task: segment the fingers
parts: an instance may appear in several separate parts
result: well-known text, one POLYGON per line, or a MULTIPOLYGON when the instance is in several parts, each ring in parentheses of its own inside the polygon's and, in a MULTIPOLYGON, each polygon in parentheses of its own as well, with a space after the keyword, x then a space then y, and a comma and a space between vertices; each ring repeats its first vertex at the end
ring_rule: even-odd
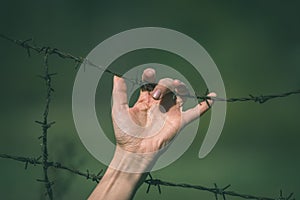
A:
POLYGON ((161 79, 158 84, 155 88, 152 94, 152 97, 157 100, 160 99, 167 94, 171 92, 174 92, 176 95, 176 103, 181 106, 185 102, 186 98, 189 93, 189 92, 186 86, 183 82, 180 81, 175 79, 175 80, 168 78, 164 78, 166 79, 161 79))
POLYGON ((157 85, 154 89, 152 93, 152 97, 156 100, 157 100, 161 99, 164 95, 172 91, 174 91, 175 87, 174 82, 174 80, 169 78, 164 78, 159 81, 157 85))
POLYGON ((178 80, 174 80, 175 90, 175 92, 177 96, 176 102, 177 100, 177 105, 182 106, 186 100, 186 99, 189 94, 189 92, 185 84, 182 82, 178 80))
POLYGON ((112 93, 113 101, 113 107, 117 109, 120 109, 128 106, 127 93, 127 87, 125 82, 124 79, 117 76, 114 76, 113 85, 113 95, 112 93))
POLYGON ((156 73, 154 69, 150 68, 148 68, 144 70, 142 76, 142 83, 144 83, 140 88, 140 98, 138 99, 142 99, 147 97, 149 92, 153 90, 155 86, 156 73))
POLYGON ((156 76, 155 78, 156 74, 155 70, 151 68, 146 68, 148 69, 145 69, 142 75, 142 81, 145 82, 150 83, 154 83, 156 78, 156 76))
MULTIPOLYGON (((195 107, 188 110, 184 112, 183 112, 182 116, 183 126, 184 126, 188 124, 202 115, 210 108, 213 103, 213 100, 207 99, 207 101, 203 101, 195 106, 195 107)), ((212 92, 206 96, 211 97, 216 97, 216 94, 212 92)))

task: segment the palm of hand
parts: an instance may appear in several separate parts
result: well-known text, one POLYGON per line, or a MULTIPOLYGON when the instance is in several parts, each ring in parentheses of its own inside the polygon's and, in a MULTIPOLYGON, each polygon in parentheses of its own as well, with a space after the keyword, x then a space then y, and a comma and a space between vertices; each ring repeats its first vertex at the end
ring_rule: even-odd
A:
MULTIPOLYGON (((166 78, 159 81, 153 92, 141 90, 139 98, 133 107, 129 108, 127 98, 127 89, 125 81, 121 78, 114 76, 113 100, 112 115, 113 123, 117 146, 122 148, 123 150, 135 153, 153 153, 159 151, 169 144, 179 131, 186 125, 207 111, 211 107, 207 103, 212 104, 212 100, 208 100, 207 102, 202 102, 194 107, 182 113, 182 104, 185 102, 183 96, 188 94, 186 86, 180 81, 166 78), (157 91, 161 91, 156 95, 157 91), (176 92, 176 96, 172 92, 176 92)), ((155 78, 155 71, 152 69, 146 69, 143 74, 142 81, 154 82, 155 78)), ((207 96, 216 96, 212 93, 207 96)))
POLYGON ((175 101, 173 93, 169 93, 159 100, 154 99, 149 91, 142 91, 138 100, 132 108, 126 106, 122 109, 117 110, 112 113, 117 144, 125 150, 137 153, 149 153, 158 151, 167 145, 174 137, 181 127, 181 107, 175 101))

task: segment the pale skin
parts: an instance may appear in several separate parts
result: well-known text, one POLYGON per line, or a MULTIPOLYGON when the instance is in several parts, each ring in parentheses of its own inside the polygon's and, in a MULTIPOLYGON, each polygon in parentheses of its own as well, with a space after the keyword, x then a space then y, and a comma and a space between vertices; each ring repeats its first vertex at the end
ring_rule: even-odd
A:
MULTIPOLYGON (((134 106, 129 108, 127 98, 127 88, 125 82, 122 78, 115 76, 113 82, 113 90, 112 94, 113 100, 112 115, 116 145, 115 153, 113 158, 103 177, 88 199, 91 200, 128 200, 133 198, 137 190, 147 177, 147 172, 151 170, 157 159, 161 155, 161 151, 167 146, 181 129, 191 122, 199 117, 207 111, 212 103, 212 100, 205 101, 186 111, 182 111, 182 106, 185 101, 185 97, 188 93, 186 86, 180 81, 167 78, 161 79, 152 91, 141 91, 138 99, 134 106), (176 98, 173 97, 176 92, 176 98)), ((155 82, 155 70, 149 68, 143 71, 142 80, 146 82, 155 82)), ((215 92, 207 95, 210 96, 216 96, 215 92)))

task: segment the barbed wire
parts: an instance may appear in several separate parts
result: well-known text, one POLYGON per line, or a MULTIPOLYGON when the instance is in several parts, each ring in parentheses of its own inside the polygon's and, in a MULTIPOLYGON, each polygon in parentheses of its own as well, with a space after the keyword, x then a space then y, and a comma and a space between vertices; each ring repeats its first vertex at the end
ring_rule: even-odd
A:
MULTIPOLYGON (((102 177, 103 169, 101 169, 97 174, 91 173, 90 173, 88 169, 84 172, 77 169, 71 168, 64 165, 59 162, 48 161, 46 164, 48 168, 50 167, 63 170, 68 171, 71 173, 84 177, 95 182, 99 183, 102 177)), ((28 164, 30 164, 34 166, 40 165, 44 165, 44 163, 40 160, 42 157, 43 156, 35 157, 29 157, 17 156, 5 154, 0 154, 0 157, 3 158, 21 162, 25 163, 25 169, 29 168, 28 167, 28 164)))
MULTIPOLYGON (((82 62, 84 66, 88 65, 103 71, 107 73, 121 77, 129 81, 134 84, 141 86, 147 83, 137 79, 133 79, 122 76, 122 74, 117 73, 103 67, 95 64, 91 61, 86 58, 81 57, 72 55, 72 54, 61 51, 56 48, 48 47, 44 46, 42 47, 29 43, 33 41, 32 39, 22 40, 13 39, 0 33, 0 37, 14 43, 19 46, 25 48, 29 57, 31 55, 30 51, 32 50, 38 53, 46 53, 50 55, 53 54, 65 59, 70 59, 76 62, 75 68, 78 68, 82 62)), ((300 94, 300 88, 298 89, 282 93, 266 95, 253 95, 251 94, 247 97, 235 97, 229 98, 215 97, 211 97, 204 95, 205 96, 197 95, 187 95, 183 97, 195 98, 199 100, 206 101, 210 99, 216 101, 225 101, 230 103, 235 102, 243 102, 250 101, 262 104, 272 99, 286 97, 292 95, 300 94)))
MULTIPOLYGON (((153 179, 152 175, 149 172, 149 179, 146 179, 145 182, 148 185, 146 193, 149 193, 151 186, 156 186, 160 194, 162 193, 161 186, 176 187, 191 189, 199 190, 208 192, 213 193, 216 199, 218 200, 218 194, 224 199, 226 199, 226 196, 232 196, 239 197, 244 199, 265 200, 294 200, 293 195, 295 194, 291 193, 288 196, 284 197, 281 189, 279 198, 261 197, 247 194, 243 194, 236 192, 226 190, 231 186, 230 184, 222 188, 218 187, 216 182, 212 188, 204 186, 199 185, 195 185, 183 183, 175 183, 166 181, 159 179, 153 179)), ((78 171, 80 170, 70 168, 58 162, 47 162, 47 167, 51 167, 68 171, 74 174, 82 176, 92 181, 99 183, 102 177, 103 169, 97 174, 90 173, 88 169, 86 172, 78 171)), ((4 154, 0 154, 0 157, 17 161, 25 163, 25 169, 28 169, 28 164, 37 165, 44 165, 42 161, 40 161, 41 157, 33 158, 29 157, 15 156, 4 154)))
MULTIPOLYGON (((183 183, 174 183, 166 181, 159 179, 154 179, 150 173, 149 175, 149 179, 145 180, 145 182, 148 186, 146 193, 149 193, 150 190, 150 186, 157 186, 159 193, 162 193, 161 186, 177 187, 184 188, 193 189, 210 192, 214 194, 216 199, 218 200, 218 195, 222 196, 223 199, 226 199, 226 196, 231 196, 240 197, 244 199, 267 200, 294 200, 292 192, 288 196, 284 197, 281 189, 279 198, 261 197, 247 194, 243 194, 232 191, 226 191, 232 185, 228 185, 220 189, 215 183, 214 186, 216 186, 212 188, 199 185, 195 185, 183 183)), ((68 171, 74 174, 82 176, 89 180, 94 181, 98 183, 101 179, 103 170, 102 170, 97 174, 90 173, 88 169, 86 172, 84 172, 64 166, 63 164, 56 162, 48 162, 46 166, 68 171)), ((28 164, 37 165, 43 165, 42 161, 40 161, 41 156, 36 158, 25 157, 19 156, 15 156, 4 154, 0 154, 1 158, 11 159, 17 161, 25 163, 25 169, 28 169, 28 164)))
POLYGON ((239 197, 244 199, 265 200, 294 200, 294 198, 292 199, 293 195, 295 194, 291 193, 288 196, 284 197, 283 194, 282 190, 280 190, 280 195, 278 198, 262 197, 251 195, 238 193, 233 191, 227 191, 227 189, 231 186, 230 184, 222 188, 218 187, 216 183, 215 183, 213 188, 203 186, 199 185, 194 185, 183 183, 175 183, 164 181, 160 179, 153 179, 153 178, 150 173, 149 175, 149 179, 145 180, 145 183, 149 185, 148 186, 146 193, 149 193, 151 185, 152 186, 157 186, 159 194, 160 192, 161 194, 161 186, 178 187, 182 188, 186 188, 200 190, 209 192, 214 194, 216 200, 218 200, 218 195, 219 195, 225 200, 226 200, 226 196, 230 196, 239 197))
POLYGON ((48 129, 56 122, 48 122, 49 106, 50 108, 51 99, 51 95, 54 90, 52 87, 51 81, 51 77, 56 74, 55 73, 51 74, 49 73, 48 56, 49 56, 48 49, 46 49, 44 57, 44 76, 39 76, 44 79, 46 88, 46 101, 44 110, 43 115, 43 121, 34 121, 41 126, 42 130, 42 135, 38 138, 43 140, 42 141, 42 161, 43 169, 44 179, 38 179, 38 181, 43 182, 45 183, 45 187, 47 191, 47 194, 51 200, 53 199, 52 184, 54 183, 49 180, 48 171, 48 141, 47 143, 48 137, 48 129))
MULTIPOLYGON (((107 73, 118 76, 122 76, 122 75, 94 64, 90 61, 84 58, 75 56, 69 53, 61 51, 56 48, 46 47, 40 47, 30 43, 33 39, 25 40, 21 40, 13 39, 0 33, 0 37, 5 39, 17 45, 26 49, 28 56, 31 56, 31 50, 44 55, 44 70, 43 75, 38 76, 45 81, 46 89, 46 101, 43 113, 43 121, 34 121, 42 127, 42 135, 38 138, 42 140, 42 154, 37 157, 30 157, 16 156, 5 154, 0 154, 0 158, 9 159, 16 161, 25 163, 25 169, 27 169, 29 164, 36 166, 41 165, 43 169, 43 179, 37 179, 37 181, 44 183, 46 191, 46 196, 48 196, 50 200, 54 200, 52 186, 54 182, 49 180, 48 169, 53 168, 68 171, 73 174, 81 176, 98 183, 102 177, 103 170, 101 170, 96 174, 90 173, 88 169, 85 172, 68 167, 59 162, 49 161, 48 156, 48 132, 50 127, 55 124, 55 121, 49 122, 48 118, 52 94, 54 90, 52 87, 52 77, 58 73, 50 73, 49 70, 48 59, 50 55, 56 55, 61 58, 75 61, 76 67, 77 69, 80 63, 86 63, 107 73)), ((147 193, 149 192, 151 186, 157 186, 160 194, 161 192, 161 186, 176 187, 206 191, 214 194, 215 199, 218 200, 218 196, 220 196, 225 200, 227 196, 233 196, 245 199, 264 200, 292 200, 293 194, 292 192, 287 196, 283 196, 282 190, 280 190, 280 194, 278 198, 260 197, 252 195, 248 195, 232 191, 228 191, 229 185, 223 188, 219 187, 215 183, 213 188, 198 185, 194 185, 183 183, 174 183, 158 179, 154 179, 149 172, 149 179, 145 180, 145 183, 148 184, 147 193)), ((251 101, 260 103, 264 103, 271 99, 287 97, 291 95, 300 94, 300 89, 292 91, 278 94, 254 96, 249 94, 249 97, 237 98, 227 98, 200 96, 187 96, 189 97, 207 101, 209 99, 217 101, 236 102, 241 101, 239 102, 251 101)), ((143 81, 130 79, 123 76, 126 79, 135 84, 144 85, 143 81)))

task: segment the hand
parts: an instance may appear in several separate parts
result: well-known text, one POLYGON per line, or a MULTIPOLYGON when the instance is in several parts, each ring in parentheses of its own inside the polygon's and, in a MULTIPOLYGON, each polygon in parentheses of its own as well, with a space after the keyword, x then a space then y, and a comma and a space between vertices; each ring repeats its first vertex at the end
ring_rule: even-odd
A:
MULTIPOLYGON (((205 101, 186 111, 182 111, 182 106, 188 93, 186 85, 178 80, 173 80, 169 78, 161 79, 156 86, 153 91, 141 90, 138 100, 133 107, 129 108, 127 98, 127 89, 124 79, 114 76, 112 116, 115 136, 116 138, 116 148, 114 156, 109 166, 100 182, 89 198, 91 200, 103 200, 107 199, 114 200, 127 200, 132 198, 138 188, 145 179, 152 166, 167 146, 181 129, 207 111, 212 103, 212 100, 205 101)), ((144 82, 155 83, 155 70, 149 68, 143 72, 142 79, 144 82)), ((207 96, 216 96, 213 92, 207 96)))
MULTIPOLYGON (((186 97, 189 93, 184 83, 178 80, 174 80, 169 78, 161 79, 153 91, 141 90, 138 100, 133 107, 129 108, 127 98, 127 89, 124 79, 115 76, 114 79, 112 116, 117 146, 123 149, 123 150, 135 153, 155 153, 167 146, 170 142, 183 127, 207 111, 211 107, 207 103, 212 104, 212 100, 202 102, 195 107, 184 112, 182 110, 182 106, 185 101, 186 97)), ((143 73, 142 78, 142 82, 155 83, 155 69, 148 68, 143 73)), ((211 93, 207 96, 215 96, 215 93, 211 93)))

